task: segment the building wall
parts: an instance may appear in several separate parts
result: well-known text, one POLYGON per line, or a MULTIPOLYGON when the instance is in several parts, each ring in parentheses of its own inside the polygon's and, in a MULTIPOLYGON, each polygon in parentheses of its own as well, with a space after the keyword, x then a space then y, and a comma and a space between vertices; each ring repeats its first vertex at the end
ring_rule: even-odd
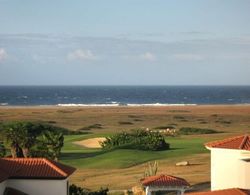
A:
POLYGON ((5 189, 6 185, 6 181, 4 181, 0 183, 0 194, 2 195, 5 189))
POLYGON ((6 184, 6 187, 11 187, 19 190, 30 195, 67 195, 68 190, 67 187, 67 179, 63 180, 48 180, 30 179, 9 179, 6 184))
POLYGON ((215 190, 231 188, 239 188, 250 189, 250 175, 250 162, 243 160, 242 151, 243 150, 222 149, 214 148, 212 149, 211 150, 211 190, 215 190))
POLYGON ((245 161, 243 160, 241 161, 242 163, 242 167, 241 172, 242 176, 241 181, 241 186, 238 187, 245 189, 250 189, 250 162, 249 160, 245 161))

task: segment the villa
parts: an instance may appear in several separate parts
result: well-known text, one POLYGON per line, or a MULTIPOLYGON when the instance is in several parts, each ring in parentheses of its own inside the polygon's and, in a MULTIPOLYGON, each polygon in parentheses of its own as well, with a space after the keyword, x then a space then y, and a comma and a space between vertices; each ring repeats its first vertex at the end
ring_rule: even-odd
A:
POLYGON ((15 194, 41 195, 56 195, 54 194, 67 195, 68 193, 68 178, 75 170, 75 168, 68 166, 62 164, 54 161, 43 158, 0 158, 0 194, 9 195, 15 194))
POLYGON ((205 192, 188 193, 188 195, 250 195, 250 135, 243 135, 242 136, 238 136, 217 141, 211 142, 205 144, 206 148, 211 151, 211 190, 213 191, 205 192))
POLYGON ((250 135, 241 135, 243 136, 238 136, 218 141, 212 142, 205 144, 206 148, 211 151, 211 190, 218 190, 232 188, 250 189, 250 135))
POLYGON ((186 195, 249 195, 250 193, 250 191, 237 188, 233 188, 229 189, 219 190, 214 191, 204 192, 189 193, 186 195))
POLYGON ((160 191, 175 192, 179 195, 183 195, 186 189, 187 190, 190 186, 190 185, 185 179, 169 175, 157 175, 155 176, 150 176, 142 179, 141 182, 144 187, 146 191, 146 195, 151 195, 152 192, 160 191))

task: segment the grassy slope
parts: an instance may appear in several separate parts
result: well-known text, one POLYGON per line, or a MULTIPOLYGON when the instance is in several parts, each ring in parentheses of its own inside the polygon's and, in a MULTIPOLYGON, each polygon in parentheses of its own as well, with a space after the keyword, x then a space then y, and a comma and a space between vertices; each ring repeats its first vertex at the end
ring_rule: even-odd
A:
MULTIPOLYGON (((165 151, 146 151, 134 150, 122 149, 106 152, 105 152, 100 149, 90 149, 75 145, 72 142, 88 138, 91 136, 87 135, 83 135, 79 136, 75 135, 73 136, 65 136, 65 144, 61 158, 62 162, 69 164, 78 168, 104 168, 102 167, 111 168, 125 168, 140 164, 149 161, 159 159, 166 159, 177 158, 181 156, 187 156, 192 154, 196 154, 208 152, 204 147, 203 143, 207 141, 207 139, 201 138, 196 138, 190 139, 179 137, 170 138, 166 138, 170 144, 172 149, 165 151)), ((94 135, 97 137, 104 136, 102 135, 94 135)))

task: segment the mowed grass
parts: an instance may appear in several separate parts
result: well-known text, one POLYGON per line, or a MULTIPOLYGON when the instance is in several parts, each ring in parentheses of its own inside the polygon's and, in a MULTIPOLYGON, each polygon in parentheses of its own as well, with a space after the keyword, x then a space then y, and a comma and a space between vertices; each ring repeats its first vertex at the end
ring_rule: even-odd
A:
MULTIPOLYGON (((109 151, 104 151, 101 149, 91 149, 76 145, 72 142, 90 138, 90 135, 79 135, 81 136, 73 135, 69 136, 65 136, 65 144, 62 153, 61 157, 61 161, 77 168, 96 168, 94 169, 103 168, 107 169, 122 168, 126 168, 141 164, 150 161, 164 159, 175 159, 181 157, 187 156, 195 154, 205 153, 209 151, 205 149, 204 144, 208 140, 204 138, 192 138, 192 139, 185 137, 167 137, 166 140, 170 145, 171 149, 163 151, 146 151, 138 150, 120 149, 109 151)), ((95 135, 96 137, 100 137, 105 135, 95 135)))

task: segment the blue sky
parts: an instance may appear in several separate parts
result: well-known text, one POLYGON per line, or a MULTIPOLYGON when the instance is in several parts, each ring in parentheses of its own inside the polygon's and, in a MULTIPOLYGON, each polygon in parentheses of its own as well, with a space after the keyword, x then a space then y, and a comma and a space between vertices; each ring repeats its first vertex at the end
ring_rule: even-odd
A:
POLYGON ((250 2, 246 0, 181 0, 172 1, 168 0, 76 0, 72 1, 62 0, 47 1, 19 0, 0 0, 0 85, 148 85, 250 85, 250 2))

